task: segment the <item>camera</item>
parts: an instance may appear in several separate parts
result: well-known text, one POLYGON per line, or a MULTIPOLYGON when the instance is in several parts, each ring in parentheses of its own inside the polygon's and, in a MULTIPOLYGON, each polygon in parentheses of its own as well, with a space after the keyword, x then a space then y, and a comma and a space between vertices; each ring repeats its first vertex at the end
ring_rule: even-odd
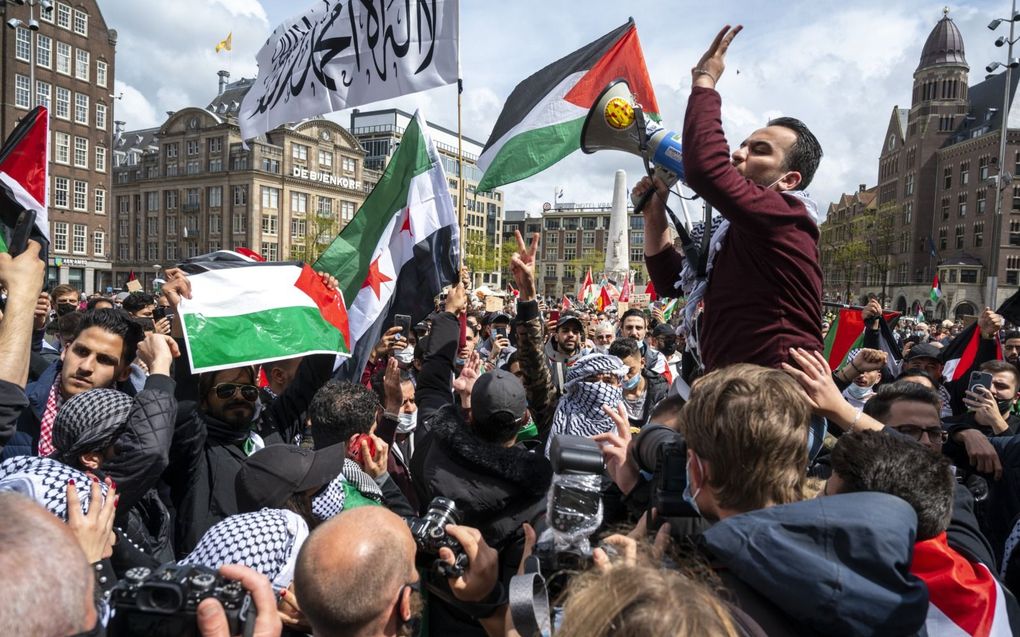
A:
POLYGON ((641 431, 632 444, 630 453, 641 470, 655 476, 653 487, 653 505, 661 517, 690 517, 698 515, 683 499, 682 495, 686 485, 686 459, 687 451, 686 442, 681 434, 670 428, 663 425, 649 423, 641 431))
POLYGON ((198 605, 203 600, 210 597, 218 600, 225 610, 231 635, 252 635, 255 622, 255 609, 247 592, 239 582, 223 578, 216 570, 200 565, 176 565, 171 563, 160 566, 154 570, 144 567, 129 568, 122 580, 118 582, 111 592, 110 603, 112 611, 106 634, 112 637, 138 636, 151 637, 195 637, 199 635, 196 619, 198 605))
POLYGON ((460 523, 456 504, 451 500, 436 496, 431 502, 425 515, 420 518, 408 518, 407 522, 416 544, 419 566, 432 571, 444 577, 460 577, 467 567, 468 558, 459 542, 447 534, 445 529, 447 525, 460 523), (438 557, 439 550, 444 547, 448 548, 455 554, 455 562, 452 566, 438 557))

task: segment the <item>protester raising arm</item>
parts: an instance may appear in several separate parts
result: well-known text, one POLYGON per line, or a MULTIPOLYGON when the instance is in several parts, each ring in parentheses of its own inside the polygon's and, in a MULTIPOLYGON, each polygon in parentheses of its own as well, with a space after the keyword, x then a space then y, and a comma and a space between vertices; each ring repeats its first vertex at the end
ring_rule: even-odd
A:
MULTIPOLYGON (((950 396, 950 404, 953 414, 960 414, 965 412, 967 408, 963 401, 968 385, 970 373, 976 370, 985 362, 999 358, 998 340, 997 336, 1003 325, 1004 318, 986 306, 977 321, 977 328, 980 334, 976 353, 971 366, 961 372, 957 370, 953 375, 957 380, 946 378, 943 383, 950 396)), ((953 350, 960 340, 972 336, 970 330, 965 329, 946 346, 943 351, 953 350)), ((943 364, 949 361, 942 360, 943 364)))
POLYGON ((434 317, 421 369, 417 377, 415 400, 419 410, 418 427, 415 435, 417 440, 427 429, 422 427, 438 409, 453 402, 451 382, 459 335, 459 326, 457 317, 467 306, 467 297, 463 281, 457 285, 450 288, 445 301, 445 312, 438 313, 434 317))
POLYGON ((45 265, 39 257, 39 244, 30 240, 27 250, 14 259, 7 253, 0 253, 0 285, 6 289, 8 294, 5 312, 0 323, 0 449, 15 434, 17 420, 28 404, 24 389, 28 377, 35 306, 42 286, 45 265))
POLYGON ((797 367, 784 362, 781 368, 795 379, 802 387, 814 413, 826 418, 845 432, 884 429, 884 425, 871 417, 858 411, 845 400, 834 382, 827 362, 820 352, 811 352, 798 348, 791 348, 790 354, 797 367))

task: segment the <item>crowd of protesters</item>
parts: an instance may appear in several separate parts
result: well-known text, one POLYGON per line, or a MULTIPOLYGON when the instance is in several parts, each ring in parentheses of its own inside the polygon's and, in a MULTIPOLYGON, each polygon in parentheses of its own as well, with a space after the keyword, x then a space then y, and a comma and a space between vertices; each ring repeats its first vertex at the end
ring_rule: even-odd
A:
MULTIPOLYGON (((703 151, 685 154, 687 176, 725 216, 707 259, 711 276, 646 230, 646 259, 657 291, 687 301, 668 321, 662 303, 620 311, 542 298, 536 289, 535 258, 540 237, 518 238, 510 269, 519 296, 488 312, 463 280, 437 297, 435 310, 411 326, 389 325, 360 366, 322 354, 192 374, 177 306, 193 292, 185 272, 171 267, 158 294, 139 292, 83 299, 68 285, 42 292, 45 274, 37 243, 16 258, 0 253, 3 316, 0 323, 0 570, 11 584, 0 610, 0 632, 36 636, 167 634, 182 611, 162 597, 158 612, 125 602, 123 591, 171 569, 210 568, 247 591, 249 634, 269 636, 518 635, 656 635, 1007 635, 1020 633, 1020 415, 1020 334, 989 308, 965 325, 887 324, 877 300, 862 308, 863 340, 832 368, 821 349, 831 319, 823 316, 811 204, 800 194, 817 166, 821 151, 804 125, 784 118, 757 132, 732 155, 724 153, 716 83, 726 49, 739 30, 726 28, 694 69, 693 116, 703 151), (577 470, 590 448, 598 462, 577 470)), ((216 637, 239 634, 228 595, 208 595, 212 580, 193 577, 183 583, 203 593, 185 633, 216 637)), ((642 180, 634 195, 656 189, 645 219, 662 217, 666 191, 661 181, 642 180)))

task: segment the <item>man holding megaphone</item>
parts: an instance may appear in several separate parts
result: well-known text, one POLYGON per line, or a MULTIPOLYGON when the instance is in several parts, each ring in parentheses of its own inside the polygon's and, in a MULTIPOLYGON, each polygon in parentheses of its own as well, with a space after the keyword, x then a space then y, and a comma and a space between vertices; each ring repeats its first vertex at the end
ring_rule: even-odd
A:
MULTIPOLYGON (((693 86, 683 124, 683 180, 723 217, 712 233, 695 294, 687 293, 688 302, 700 296, 705 305, 697 339, 705 372, 741 361, 775 368, 788 359, 790 348, 822 349, 820 321, 822 274, 818 262, 817 206, 802 192, 812 179, 823 154, 817 139, 800 120, 784 117, 771 120, 765 128, 755 131, 731 154, 721 125, 721 98, 715 88, 724 71, 726 50, 743 27, 724 27, 692 71, 693 86)), ((636 202, 651 188, 656 189, 643 210, 646 265, 657 292, 664 296, 678 296, 677 282, 698 264, 685 264, 684 255, 671 245, 665 211, 669 189, 661 179, 645 177, 633 188, 632 197, 636 202)))

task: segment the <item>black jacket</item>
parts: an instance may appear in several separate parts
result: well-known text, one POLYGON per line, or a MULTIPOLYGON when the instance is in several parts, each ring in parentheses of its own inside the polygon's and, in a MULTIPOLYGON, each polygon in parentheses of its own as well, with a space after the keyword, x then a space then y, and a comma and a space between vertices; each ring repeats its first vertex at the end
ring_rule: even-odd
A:
POLYGON ((0 379, 0 450, 15 434, 18 420, 22 412, 30 405, 24 390, 20 386, 0 379))
POLYGON ((645 367, 641 372, 646 384, 645 398, 641 418, 628 418, 631 426, 639 429, 649 422, 650 413, 662 398, 666 396, 669 390, 669 384, 663 376, 645 367))
MULTIPOLYGON (((179 557, 190 553, 207 530, 223 519, 238 512, 235 493, 235 477, 247 455, 242 445, 248 436, 248 429, 241 431, 199 411, 198 379, 191 374, 182 340, 177 340, 183 352, 176 365, 179 403, 177 429, 171 454, 171 469, 165 476, 177 514, 175 548, 179 557)), ((310 355, 302 361, 293 380, 282 394, 264 406, 260 415, 252 425, 267 445, 292 441, 301 430, 301 418, 315 392, 329 379, 335 358, 331 355, 310 355)))

